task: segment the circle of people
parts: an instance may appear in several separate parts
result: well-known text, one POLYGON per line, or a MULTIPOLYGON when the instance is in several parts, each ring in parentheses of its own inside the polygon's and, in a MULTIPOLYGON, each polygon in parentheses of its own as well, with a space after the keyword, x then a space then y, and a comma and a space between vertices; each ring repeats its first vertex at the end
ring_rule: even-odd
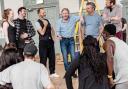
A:
POLYGON ((2 26, 5 36, 5 44, 4 49, 0 48, 1 52, 0 63, 0 89, 55 89, 55 85, 51 82, 51 78, 56 78, 60 77, 55 71, 55 55, 54 40, 56 36, 60 43, 60 47, 62 54, 64 66, 66 72, 64 77, 66 83, 67 89, 74 89, 72 82, 72 76, 76 79, 78 75, 78 81, 79 84, 78 89, 109 89, 113 88, 118 89, 128 89, 128 46, 126 43, 126 38, 127 38, 126 34, 127 24, 126 19, 122 18, 122 10, 120 6, 116 4, 116 0, 106 0, 106 6, 103 11, 102 15, 97 14, 95 4, 92 2, 86 2, 86 11, 85 15, 78 16, 74 15, 70 15, 70 12, 68 8, 63 8, 61 11, 61 18, 57 22, 56 29, 55 31, 46 16, 45 8, 38 8, 37 12, 39 19, 35 23, 36 29, 38 33, 39 37, 39 47, 38 45, 40 62, 41 63, 35 62, 35 57, 38 50, 36 46, 32 37, 35 36, 36 32, 31 22, 26 17, 26 13, 27 9, 24 7, 20 7, 18 10, 18 18, 13 20, 14 14, 12 9, 5 9, 3 13, 3 19, 2 26), (75 53, 75 48, 74 33, 76 24, 79 20, 81 29, 80 29, 82 41, 83 49, 81 53, 77 55, 75 53), (104 40, 103 48, 105 52, 101 54, 97 37, 101 34, 103 36, 104 40), (47 64, 47 59, 49 59, 49 73, 46 68, 47 64), (71 57, 71 61, 69 63, 68 57, 69 53, 71 57), (76 70, 78 70, 78 74, 77 74, 76 70))

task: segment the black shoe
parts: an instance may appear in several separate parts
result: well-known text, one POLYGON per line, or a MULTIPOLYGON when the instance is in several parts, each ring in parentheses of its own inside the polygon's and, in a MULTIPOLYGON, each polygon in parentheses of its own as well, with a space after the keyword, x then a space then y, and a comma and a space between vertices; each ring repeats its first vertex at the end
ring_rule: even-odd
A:
POLYGON ((73 78, 77 78, 78 77, 76 73, 75 75, 74 73, 73 78))

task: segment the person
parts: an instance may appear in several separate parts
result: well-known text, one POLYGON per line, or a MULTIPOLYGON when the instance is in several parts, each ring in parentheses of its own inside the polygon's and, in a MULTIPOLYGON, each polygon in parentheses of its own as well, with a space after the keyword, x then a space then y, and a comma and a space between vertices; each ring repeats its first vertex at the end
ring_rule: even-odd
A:
POLYGON ((67 71, 70 65, 70 64, 68 60, 69 59, 68 55, 70 55, 71 59, 71 62, 75 57, 75 46, 74 35, 76 22, 80 20, 80 17, 78 16, 72 16, 71 17, 70 12, 68 8, 63 8, 61 12, 62 18, 59 19, 57 23, 56 30, 57 37, 60 41, 60 46, 64 62, 64 67, 66 71, 67 71))
POLYGON ((2 27, 4 32, 5 38, 5 45, 10 44, 8 43, 12 43, 16 45, 16 28, 15 28, 13 20, 14 16, 14 11, 13 13, 12 9, 8 8, 9 9, 5 9, 3 13, 3 18, 2 27))
POLYGON ((116 30, 116 26, 112 24, 109 24, 105 26, 104 29, 104 33, 103 31, 104 37, 106 40, 104 44, 104 49, 107 55, 107 59, 108 73, 109 83, 110 81, 111 86, 114 86, 115 84, 115 89, 127 89, 128 87, 128 64, 127 66, 128 62, 128 58, 127 60, 128 56, 127 54, 128 52, 128 46, 125 42, 121 40, 116 37, 115 38, 116 30), (113 72, 114 70, 115 77, 113 81, 113 75, 112 77, 113 72))
POLYGON ((45 89, 43 88, 50 89, 55 89, 49 77, 48 72, 44 65, 36 62, 34 62, 36 53, 37 53, 37 47, 33 44, 26 44, 25 48, 24 49, 24 55, 25 59, 24 61, 11 66, 10 67, 6 69, 1 72, 0 73, 0 84, 11 83, 12 83, 13 89, 45 89))
POLYGON ((84 16, 83 17, 83 21, 81 21, 81 22, 84 27, 85 28, 83 32, 84 36, 85 37, 89 35, 91 35, 96 38, 98 39, 98 36, 102 33, 103 29, 103 22, 101 16, 98 14, 97 14, 95 10, 96 8, 95 4, 92 2, 87 2, 86 7, 86 11, 88 14, 84 16))
POLYGON ((67 86, 67 89, 74 89, 72 85, 72 81, 71 78, 75 71, 76 70, 78 69, 79 85, 78 89, 109 89, 108 81, 107 76, 106 55, 102 53, 96 51, 96 47, 95 46, 97 45, 97 41, 96 38, 93 37, 89 35, 88 36, 84 38, 83 43, 83 50, 79 58, 80 59, 75 59, 72 63, 68 71, 66 72, 65 77, 66 82, 67 86))
MULTIPOLYGON (((17 63, 21 61, 19 58, 19 55, 16 48, 14 47, 9 47, 5 49, 2 49, 3 51, 0 58, 0 72, 12 65, 17 63)), ((6 85, 0 85, 0 89, 13 89, 11 83, 7 83, 6 85)))
POLYGON ((127 33, 126 35, 127 27, 127 22, 125 18, 121 18, 122 26, 123 37, 123 41, 126 42, 126 41, 127 33))
POLYGON ((58 77, 60 76, 56 73, 55 72, 55 52, 54 43, 53 39, 52 34, 54 31, 54 30, 50 23, 48 19, 45 18, 46 15, 45 10, 44 8, 39 8, 37 11, 37 12, 39 16, 39 18, 35 24, 36 26, 37 31, 39 35, 39 49, 40 63, 44 64, 46 67, 47 65, 46 66, 47 62, 47 58, 49 59, 49 63, 50 77, 58 77))
POLYGON ((31 22, 25 18, 26 16, 26 8, 24 7, 20 7, 18 10, 18 15, 19 17, 18 18, 14 20, 14 22, 16 29, 16 35, 17 47, 20 54, 20 56, 21 54, 23 58, 23 48, 24 48, 26 44, 33 43, 34 43, 34 40, 31 38, 36 35, 34 34, 36 33, 33 26, 31 22))
POLYGON ((116 4, 116 0, 107 0, 106 2, 106 6, 103 11, 102 18, 103 16, 103 20, 105 25, 110 23, 115 25, 117 29, 116 31, 116 35, 119 39, 123 39, 122 30, 122 25, 121 21, 122 15, 122 10, 121 6, 116 4))

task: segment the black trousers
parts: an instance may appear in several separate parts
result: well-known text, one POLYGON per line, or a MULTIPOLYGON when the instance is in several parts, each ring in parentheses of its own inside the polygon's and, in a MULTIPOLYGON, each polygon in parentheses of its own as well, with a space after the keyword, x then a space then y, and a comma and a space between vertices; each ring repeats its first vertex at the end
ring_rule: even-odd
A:
POLYGON ((47 57, 49 60, 49 66, 50 74, 56 73, 55 72, 55 54, 54 41, 52 40, 40 40, 39 43, 39 53, 40 59, 40 63, 45 64, 43 65, 48 66, 46 65, 47 63, 47 57))

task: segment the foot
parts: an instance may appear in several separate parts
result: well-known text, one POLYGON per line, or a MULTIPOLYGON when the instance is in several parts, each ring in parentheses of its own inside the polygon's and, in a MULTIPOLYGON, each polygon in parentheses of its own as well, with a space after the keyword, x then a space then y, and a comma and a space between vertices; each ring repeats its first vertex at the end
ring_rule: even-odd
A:
POLYGON ((49 76, 52 78, 59 78, 60 76, 58 74, 54 73, 49 76))

